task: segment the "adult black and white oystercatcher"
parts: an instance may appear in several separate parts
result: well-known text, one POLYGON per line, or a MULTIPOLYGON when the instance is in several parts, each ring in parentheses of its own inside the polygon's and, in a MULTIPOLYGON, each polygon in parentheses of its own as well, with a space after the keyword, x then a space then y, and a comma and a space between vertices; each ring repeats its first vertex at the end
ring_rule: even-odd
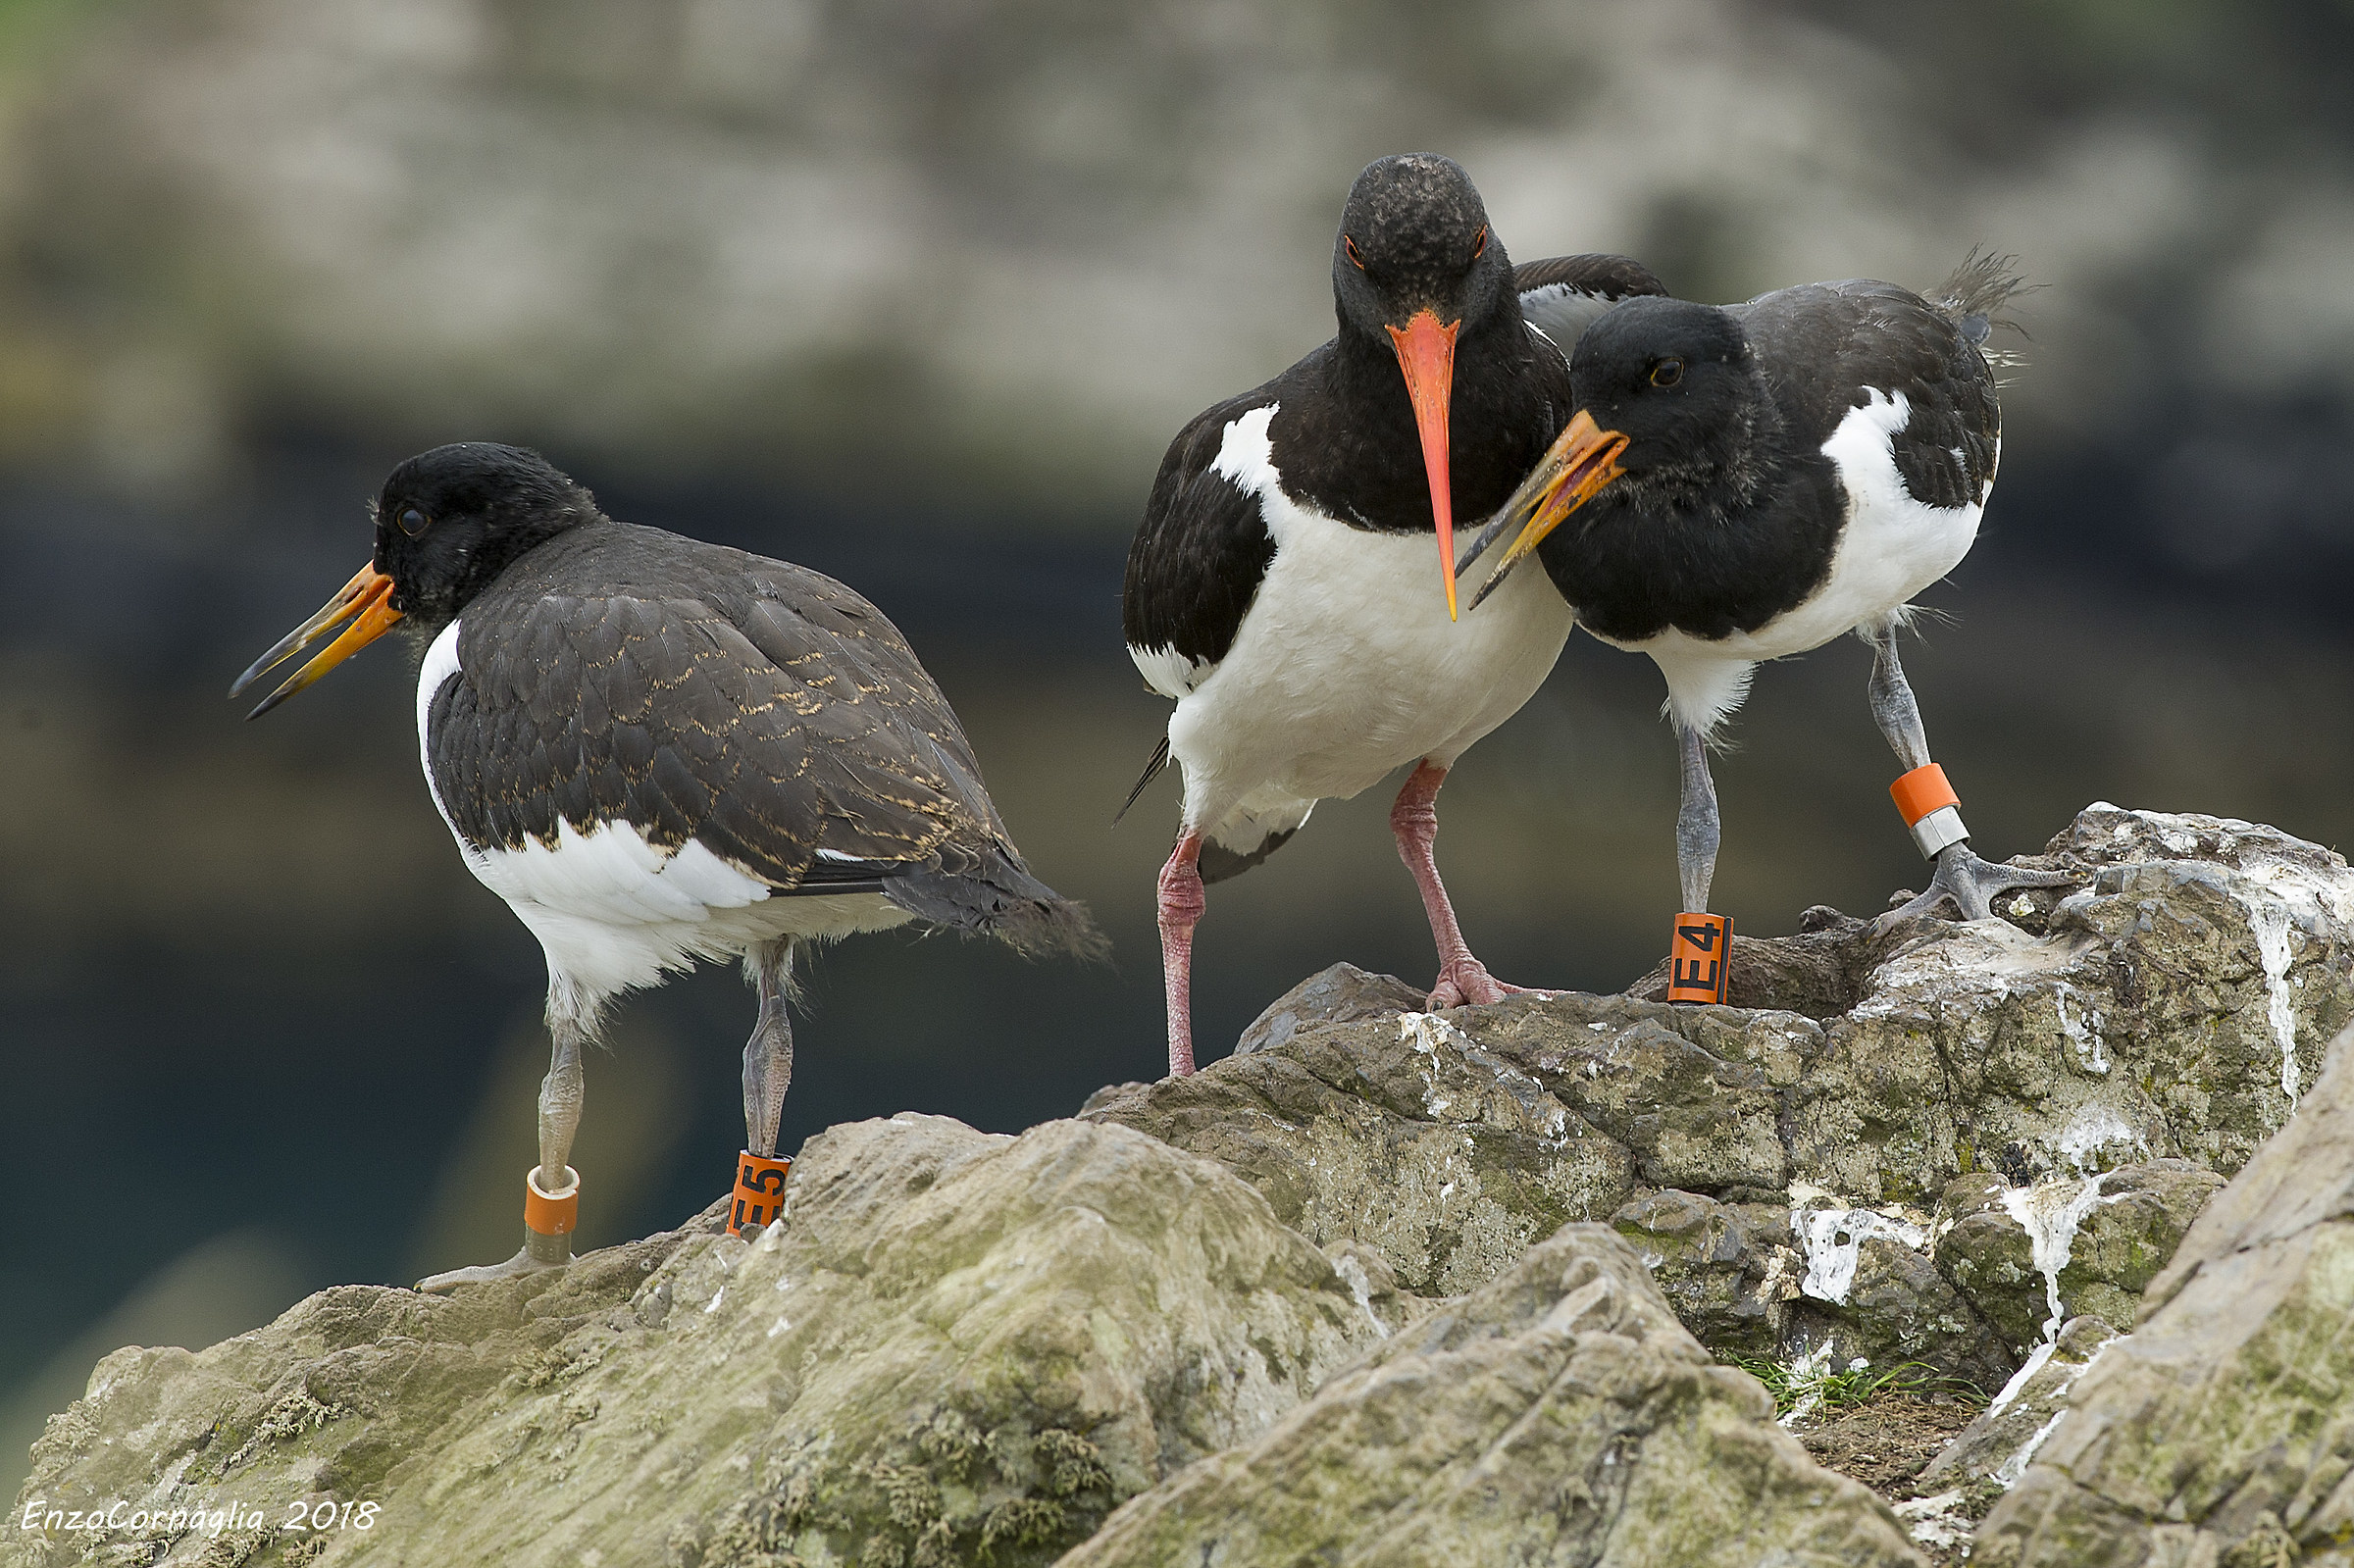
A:
POLYGON ((1856 280, 1790 287, 1727 309, 1663 298, 1633 299, 1598 317, 1577 342, 1570 373, 1577 414, 1478 545, 1521 526, 1479 596, 1510 592, 1511 567, 1532 548, 1583 626, 1609 642, 1649 653, 1663 673, 1683 762, 1678 854, 1684 911, 1676 919, 1673 999, 1722 1000, 1729 923, 1706 912, 1720 830, 1706 749, 1711 734, 1743 700, 1758 662, 1804 652, 1853 631, 1874 647, 1870 710, 1906 770, 1891 791, 1933 874, 1929 889, 1888 920, 1950 903, 1965 918, 1984 918, 1995 892, 2070 880, 2054 874, 1989 863, 1975 855, 1899 663, 1896 633, 1909 623, 1912 597, 1950 572, 1969 552, 1996 474, 2001 432, 1995 376, 1986 345, 1995 313, 2020 285, 2001 260, 1972 257, 1931 300, 1886 282, 1856 280))
POLYGON ((1435 796, 1457 757, 1523 705, 1551 669, 1572 624, 1562 599, 1537 577, 1508 584, 1481 618, 1456 620, 1454 515, 1483 517, 1506 500, 1561 429, 1569 409, 1565 355, 1584 324, 1619 298, 1663 291, 1647 271, 1623 258, 1580 255, 1512 268, 1464 171, 1443 156, 1385 157, 1356 177, 1334 245, 1337 336, 1260 387, 1208 409, 1178 433, 1161 466, 1127 562, 1123 633, 1150 686, 1178 704, 1139 789, 1172 757, 1185 777, 1179 838, 1157 884, 1172 1074, 1192 1072, 1190 952, 1206 884, 1260 862, 1304 825, 1318 798, 1353 796, 1403 765, 1413 765, 1390 817, 1399 849, 1420 890, 1440 957, 1432 1007, 1492 1002, 1518 988, 1498 983, 1468 950, 1434 863, 1435 796))
POLYGON ((263 714, 396 625, 424 645, 415 712, 428 789, 474 876, 505 899, 545 949, 553 1059, 539 1095, 539 1163, 527 1176, 525 1247, 506 1263, 435 1276, 420 1289, 442 1289, 567 1262, 580 1184, 567 1160, 584 1100, 583 1055, 610 999, 703 958, 741 958, 759 994, 758 1022, 743 1051, 744 1149, 730 1226, 774 1221, 790 1165, 774 1151, 793 1053, 787 1004, 795 946, 916 921, 998 936, 1024 950, 1095 951, 1100 944, 1083 911, 1030 876, 986 791, 971 747, 944 697, 892 622, 845 585, 799 567, 605 518, 589 493, 530 450, 464 442, 414 456, 392 472, 377 500, 374 558, 320 612, 254 663, 230 692, 341 627, 341 634, 253 710, 263 714))

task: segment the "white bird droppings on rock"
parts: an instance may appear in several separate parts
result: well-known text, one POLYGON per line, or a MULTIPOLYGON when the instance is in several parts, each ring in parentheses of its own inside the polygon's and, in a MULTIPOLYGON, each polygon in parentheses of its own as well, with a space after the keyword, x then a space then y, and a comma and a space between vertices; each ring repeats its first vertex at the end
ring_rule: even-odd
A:
POLYGON ((2293 1110, 2303 1086, 2295 1051, 2295 1016, 2286 975, 2292 958, 2289 946, 2290 913, 2280 901, 2245 898, 2250 928, 2257 941, 2268 996, 2268 1020, 2281 1053, 2280 1086, 2293 1110))
POLYGON ((2025 1385, 2049 1360, 2057 1345, 2056 1336, 2052 1336, 2036 1345, 2019 1369, 1990 1402, 1986 1411, 1987 1416, 1999 1415, 2017 1397, 2025 1385))
POLYGON ((2033 1263, 2045 1282, 2049 1314, 2043 1327, 2044 1352, 2056 1339, 2066 1315, 2059 1285, 2059 1275, 2070 1263, 2073 1239, 2083 1219, 2106 1200, 2102 1190, 2108 1172, 2078 1183, 2063 1181, 2006 1189, 2001 1195, 2005 1209, 2028 1235, 2033 1263))
POLYGON ((1809 1269, 1800 1289, 1807 1295, 1836 1304, 1844 1304, 1853 1287, 1863 1241, 1873 1238, 1894 1240, 1918 1252, 1930 1240, 1928 1227, 1869 1209, 1856 1208, 1793 1208, 1791 1223, 1802 1239, 1809 1269))
POLYGON ((1995 1471, 1993 1478, 2006 1492, 2015 1486, 2025 1473, 2034 1456, 2068 1415, 2068 1410, 2064 1409, 2055 1414, 1995 1471))

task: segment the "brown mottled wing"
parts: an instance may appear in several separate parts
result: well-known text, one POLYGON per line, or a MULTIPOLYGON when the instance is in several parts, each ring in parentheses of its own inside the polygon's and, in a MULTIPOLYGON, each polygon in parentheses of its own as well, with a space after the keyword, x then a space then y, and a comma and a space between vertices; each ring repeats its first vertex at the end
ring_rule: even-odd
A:
POLYGON ((427 742, 437 794, 459 835, 478 846, 519 847, 527 836, 552 838, 559 818, 581 829, 616 819, 637 825, 655 845, 674 849, 691 838, 776 887, 853 881, 911 866, 957 871, 1013 850, 986 793, 969 744, 944 697, 892 623, 854 592, 813 571, 615 524, 591 541, 552 543, 467 608, 459 646, 462 674, 434 697, 427 742), (582 592, 583 581, 610 578, 610 585, 582 592))
POLYGON ((1981 504, 1996 473, 2001 417, 1992 368, 1954 313, 1897 285, 1869 279, 1784 288, 1733 309, 1765 363, 1793 371, 1775 389, 1777 401, 1806 446, 1818 447, 1870 390, 1906 397, 1909 420, 1892 439, 1892 456, 1911 497, 1925 505, 1946 509, 1981 504))

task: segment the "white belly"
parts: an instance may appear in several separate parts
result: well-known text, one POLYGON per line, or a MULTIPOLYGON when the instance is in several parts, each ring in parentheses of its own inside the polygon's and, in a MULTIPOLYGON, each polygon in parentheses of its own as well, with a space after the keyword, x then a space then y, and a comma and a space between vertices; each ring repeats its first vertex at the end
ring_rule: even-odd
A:
MULTIPOLYGON (((1427 757, 1445 766, 1523 705, 1551 671, 1572 624, 1569 610, 1542 572, 1518 572, 1478 610, 1449 622, 1435 537, 1362 531, 1302 507, 1270 487, 1261 503, 1277 551, 1232 647, 1213 673, 1179 703, 1169 725, 1170 750, 1186 771, 1186 824, 1212 830, 1234 810, 1355 795, 1399 767, 1427 757)), ((1474 585, 1485 578, 1485 559, 1463 577, 1474 585)))
POLYGON ((459 675, 459 624, 453 623, 431 644, 420 672, 417 711, 421 752, 429 792, 473 875, 503 899, 542 944, 549 968, 551 998, 591 1011, 606 995, 656 982, 664 972, 689 967, 699 957, 730 957, 785 936, 822 939, 902 924, 914 918, 879 894, 785 895, 692 840, 673 851, 656 847, 626 821, 593 825, 586 831, 561 822, 553 843, 533 838, 517 849, 475 847, 459 835, 434 781, 426 733, 432 702, 443 683, 459 675))

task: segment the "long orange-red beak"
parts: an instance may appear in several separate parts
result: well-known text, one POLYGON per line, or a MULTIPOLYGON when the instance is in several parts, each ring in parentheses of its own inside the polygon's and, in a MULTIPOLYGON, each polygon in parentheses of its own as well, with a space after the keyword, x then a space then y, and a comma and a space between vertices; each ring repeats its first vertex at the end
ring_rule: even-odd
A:
POLYGON ((1388 327, 1416 417, 1433 508, 1450 619, 1457 617, 1457 591, 1453 535, 1449 426, 1453 353, 1460 321, 1442 325, 1432 310, 1416 311, 1404 329, 1388 327))
MULTIPOLYGON (((1471 602, 1474 610, 1502 582, 1516 563, 1533 549, 1571 514, 1623 473, 1616 462, 1630 440, 1623 432, 1602 430, 1588 412, 1580 410, 1497 516, 1500 527, 1523 515, 1528 521, 1471 602)), ((1494 535, 1482 534, 1481 547, 1494 535)))
POLYGON ((403 617, 389 602, 394 582, 371 565, 363 567, 321 610, 277 643, 241 675, 229 692, 232 698, 243 692, 266 672, 321 639, 344 621, 351 622, 330 645, 281 684, 246 717, 255 719, 319 680, 327 672, 381 635, 403 617))

